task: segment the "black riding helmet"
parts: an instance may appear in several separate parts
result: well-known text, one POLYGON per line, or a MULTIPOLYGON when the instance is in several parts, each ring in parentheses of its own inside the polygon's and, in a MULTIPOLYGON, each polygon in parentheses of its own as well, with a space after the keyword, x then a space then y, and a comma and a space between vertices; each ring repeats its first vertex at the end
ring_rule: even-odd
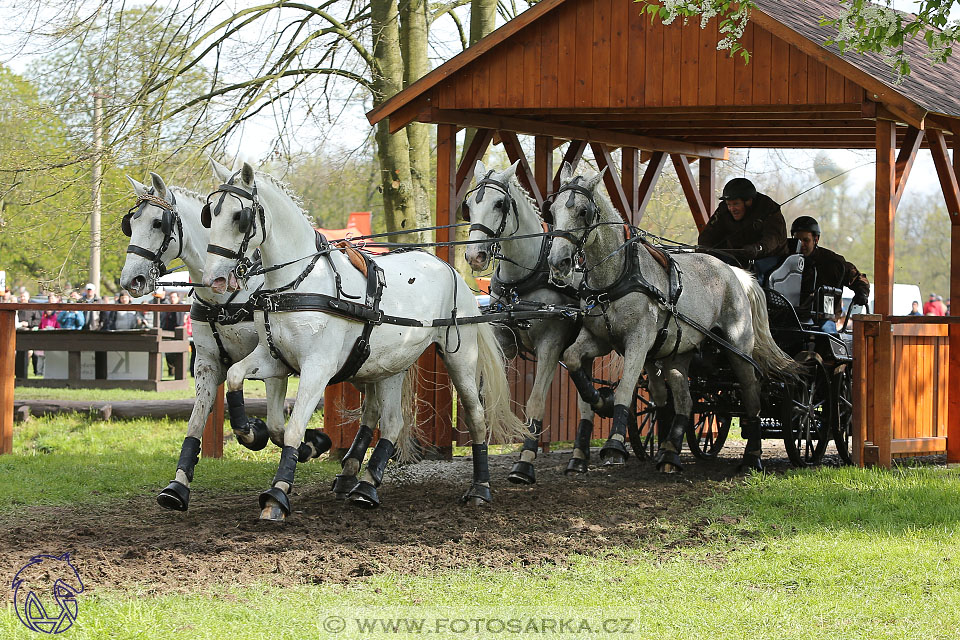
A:
POLYGON ((815 237, 819 237, 821 233, 820 227, 816 219, 810 216, 800 216, 793 221, 790 231, 791 236, 797 232, 805 231, 806 232, 811 232, 815 237))
POLYGON ((743 178, 734 178, 725 184, 720 200, 725 200, 740 199, 745 201, 754 199, 758 193, 755 186, 749 179, 743 178))

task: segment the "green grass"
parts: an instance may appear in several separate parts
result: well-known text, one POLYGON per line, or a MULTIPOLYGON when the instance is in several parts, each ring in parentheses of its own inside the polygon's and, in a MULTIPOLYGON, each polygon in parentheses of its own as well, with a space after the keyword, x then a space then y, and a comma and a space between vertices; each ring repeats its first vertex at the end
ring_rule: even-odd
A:
MULTIPOLYGON (((75 413, 34 419, 16 426, 13 454, 0 457, 0 514, 22 505, 60 505, 108 501, 118 498, 133 498, 153 493, 173 478, 180 447, 186 432, 186 421, 147 419, 123 421, 94 421, 75 413)), ((221 459, 204 459, 197 467, 195 478, 198 487, 205 491, 237 491, 257 488, 276 471, 277 449, 271 445, 258 453, 229 442, 221 459)), ((331 463, 306 464, 297 470, 298 481, 332 477, 335 466, 331 463)), ((311 422, 311 427, 322 427, 322 416, 318 412, 311 422)))
MULTIPOLYGON (((908 467, 891 470, 827 468, 732 481, 695 511, 658 522, 663 530, 686 533, 695 522, 703 533, 694 543, 652 552, 632 547, 611 547, 604 558, 569 555, 565 564, 495 570, 469 566, 414 576, 385 573, 348 585, 306 585, 283 589, 258 584, 232 585, 181 595, 154 596, 135 591, 99 592, 81 597, 79 620, 63 637, 90 640, 103 638, 172 639, 433 638, 520 638, 575 637, 773 639, 956 639, 960 624, 960 472, 937 467, 908 467), (514 617, 526 623, 571 617, 601 631, 604 619, 615 619, 620 629, 630 620, 629 634, 563 634, 539 633, 445 632, 455 620, 503 620, 514 617), (356 619, 424 619, 429 633, 359 632, 356 619), (330 634, 323 628, 340 617, 349 626, 340 634, 330 634)), ((182 422, 100 423, 64 418, 40 420, 17 430, 15 455, 0 457, 0 478, 28 479, 11 491, 6 480, 0 484, 0 504, 6 510, 16 497, 27 503, 83 503, 93 486, 123 497, 165 484, 182 434, 182 422)), ((231 446, 222 461, 205 461, 197 468, 206 489, 227 491, 259 487, 275 465, 275 458, 231 446)), ((0 639, 36 638, 22 627, 10 605, 0 613, 0 639)), ((302 472, 321 476, 331 469, 306 464, 302 472)))

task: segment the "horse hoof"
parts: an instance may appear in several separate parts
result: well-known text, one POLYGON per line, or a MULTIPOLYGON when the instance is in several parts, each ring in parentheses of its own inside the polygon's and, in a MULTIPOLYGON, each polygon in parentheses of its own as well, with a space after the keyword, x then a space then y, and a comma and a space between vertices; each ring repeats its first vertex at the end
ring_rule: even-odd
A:
POLYGON ((568 463, 564 473, 569 474, 575 473, 578 474, 584 474, 588 472, 588 466, 589 462, 587 459, 575 458, 571 458, 568 463))
POLYGON ((359 481, 349 493, 348 498, 353 506, 369 509, 375 509, 380 505, 380 501, 375 485, 365 481, 359 481))
POLYGON ((259 495, 259 505, 261 509, 260 519, 268 521, 281 522, 291 513, 289 499, 286 493, 277 487, 273 487, 259 495))
POLYGON ((601 455, 602 465, 605 466, 621 466, 626 464, 626 459, 621 453, 617 452, 612 452, 605 456, 601 455))
POLYGON ((158 494, 157 499, 158 504, 166 509, 180 511, 187 511, 189 500, 190 489, 178 481, 173 481, 164 489, 158 494))
POLYGON ((473 506, 479 506, 479 505, 492 502, 492 494, 489 486, 478 483, 473 483, 466 493, 461 498, 459 502, 473 506))
POLYGON ((342 500, 347 498, 350 493, 358 483, 358 478, 354 475, 348 475, 338 474, 335 479, 331 488, 335 495, 335 497, 342 500))
POLYGON ((312 459, 318 458, 332 447, 332 440, 324 433, 316 429, 307 429, 304 438, 304 442, 298 447, 298 462, 304 463, 312 459))
POLYGON ((508 481, 514 484, 531 485, 536 483, 535 469, 532 463, 523 461, 519 461, 515 463, 507 477, 508 481))
POLYGON ((681 468, 671 463, 663 463, 659 469, 661 473, 666 474, 676 474, 681 472, 681 468))
POLYGON ((252 439, 248 442, 238 437, 238 440, 241 445, 253 451, 259 451, 265 448, 270 440, 269 432, 265 423, 259 418, 249 418, 246 424, 247 434, 252 434, 252 439))
POLYGON ((682 472, 682 466, 678 454, 672 451, 666 450, 660 450, 654 458, 655 468, 660 472, 664 474, 676 474, 682 472))

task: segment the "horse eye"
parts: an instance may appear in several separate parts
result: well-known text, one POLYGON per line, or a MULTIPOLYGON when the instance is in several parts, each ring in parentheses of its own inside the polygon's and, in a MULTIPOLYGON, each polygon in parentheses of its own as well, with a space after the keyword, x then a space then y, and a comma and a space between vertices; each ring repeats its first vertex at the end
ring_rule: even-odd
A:
POLYGON ((160 220, 154 220, 153 223, 153 228, 158 229, 160 229, 162 225, 160 220))
POLYGON ((501 209, 503 208, 504 200, 500 199, 495 202, 494 207, 496 209, 501 209))
POLYGON ((581 208, 579 209, 578 210, 577 215, 584 217, 586 216, 587 210, 586 208, 581 208))

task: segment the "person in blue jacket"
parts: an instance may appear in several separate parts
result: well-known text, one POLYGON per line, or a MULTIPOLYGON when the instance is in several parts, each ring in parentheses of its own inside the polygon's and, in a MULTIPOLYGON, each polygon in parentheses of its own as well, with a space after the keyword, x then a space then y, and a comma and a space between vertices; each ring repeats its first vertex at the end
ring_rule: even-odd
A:
POLYGON ((69 311, 60 311, 57 317, 60 328, 65 329, 78 330, 83 328, 85 321, 84 312, 71 310, 69 311))

